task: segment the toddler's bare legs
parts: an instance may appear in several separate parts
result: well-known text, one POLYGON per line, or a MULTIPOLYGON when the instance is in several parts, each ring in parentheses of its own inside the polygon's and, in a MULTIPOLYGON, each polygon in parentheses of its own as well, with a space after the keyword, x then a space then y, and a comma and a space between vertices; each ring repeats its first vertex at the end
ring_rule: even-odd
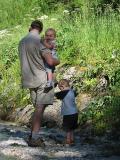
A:
POLYGON ((53 82, 53 73, 52 72, 48 72, 47 74, 48 82, 53 82))
POLYGON ((47 72, 47 83, 45 87, 45 89, 52 89, 53 87, 53 73, 51 72, 47 72))
POLYGON ((74 135, 73 131, 69 131, 68 133, 67 131, 66 140, 66 144, 72 144, 74 141, 74 135))
POLYGON ((55 78, 55 74, 52 72, 47 72, 47 83, 45 87, 45 91, 48 91, 54 87, 56 87, 58 83, 57 82, 55 78))

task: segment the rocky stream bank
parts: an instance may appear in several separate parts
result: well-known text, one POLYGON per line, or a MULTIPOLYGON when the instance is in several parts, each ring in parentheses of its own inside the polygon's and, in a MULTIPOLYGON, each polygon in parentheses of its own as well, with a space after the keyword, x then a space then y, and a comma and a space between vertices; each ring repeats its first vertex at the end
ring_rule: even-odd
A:
POLYGON ((45 148, 39 147, 33 148, 28 146, 25 140, 26 138, 30 133, 30 129, 25 127, 18 126, 14 124, 6 122, 1 122, 0 125, 0 160, 120 160, 120 143, 117 141, 113 141, 108 138, 104 137, 90 137, 89 135, 81 134, 80 129, 76 130, 75 135, 75 145, 73 146, 64 146, 63 143, 65 135, 65 134, 61 129, 57 128, 51 128, 43 127, 40 135, 43 139, 45 144, 45 148))

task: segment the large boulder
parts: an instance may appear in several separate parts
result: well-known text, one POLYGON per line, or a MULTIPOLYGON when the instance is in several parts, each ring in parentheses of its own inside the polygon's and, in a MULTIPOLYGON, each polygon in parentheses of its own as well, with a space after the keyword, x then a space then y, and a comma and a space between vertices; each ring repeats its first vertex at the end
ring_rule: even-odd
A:
MULTIPOLYGON (((53 105, 51 105, 47 107, 46 107, 43 117, 43 125, 49 127, 53 127, 57 126, 61 127, 62 121, 60 111, 60 106, 61 102, 59 100, 55 100, 53 105)), ((11 114, 9 118, 22 125, 25 125, 30 126, 31 124, 32 116, 34 111, 34 107, 32 105, 28 105, 22 108, 18 108, 13 112, 15 113, 11 114)))
POLYGON ((47 125, 46 126, 51 128, 52 127, 57 126, 61 127, 62 122, 61 111, 61 107, 60 109, 61 102, 59 100, 55 100, 53 105, 48 106, 45 111, 44 113, 43 120, 43 124, 47 125))

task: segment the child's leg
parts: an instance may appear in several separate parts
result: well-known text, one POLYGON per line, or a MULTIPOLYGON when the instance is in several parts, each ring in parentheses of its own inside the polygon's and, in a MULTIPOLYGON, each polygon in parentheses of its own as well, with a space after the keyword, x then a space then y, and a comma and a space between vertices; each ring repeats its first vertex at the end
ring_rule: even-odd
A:
POLYGON ((53 86, 53 74, 50 70, 48 73, 47 71, 47 83, 45 88, 47 89, 48 88, 52 88, 53 86))
POLYGON ((71 132, 67 132, 66 135, 66 143, 70 143, 71 139, 71 132))
POLYGON ((47 77, 49 82, 52 82, 53 80, 53 73, 51 72, 47 72, 47 77))
POLYGON ((47 80, 48 82, 52 82, 53 81, 53 77, 52 68, 51 68, 46 64, 45 64, 47 75, 47 80))
POLYGON ((72 129, 71 134, 71 142, 74 142, 74 133, 72 129))
POLYGON ((53 78, 52 67, 50 67, 46 62, 45 65, 47 76, 47 82, 45 88, 45 90, 43 91, 47 92, 51 89, 53 88, 53 78))
POLYGON ((66 140, 67 145, 68 144, 72 144, 74 141, 74 136, 73 131, 69 131, 68 133, 67 131, 66 140))

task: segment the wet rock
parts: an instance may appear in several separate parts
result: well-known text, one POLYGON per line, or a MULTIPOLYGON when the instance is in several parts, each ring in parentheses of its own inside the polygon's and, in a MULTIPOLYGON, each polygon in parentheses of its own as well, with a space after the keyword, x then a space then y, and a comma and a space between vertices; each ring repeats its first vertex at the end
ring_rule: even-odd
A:
POLYGON ((111 156, 115 155, 120 156, 120 143, 114 143, 113 142, 109 143, 103 144, 102 148, 104 156, 111 156))
POLYGON ((0 146, 2 147, 13 146, 28 146, 26 142, 21 138, 15 138, 11 137, 6 141, 7 140, 0 142, 0 146))

